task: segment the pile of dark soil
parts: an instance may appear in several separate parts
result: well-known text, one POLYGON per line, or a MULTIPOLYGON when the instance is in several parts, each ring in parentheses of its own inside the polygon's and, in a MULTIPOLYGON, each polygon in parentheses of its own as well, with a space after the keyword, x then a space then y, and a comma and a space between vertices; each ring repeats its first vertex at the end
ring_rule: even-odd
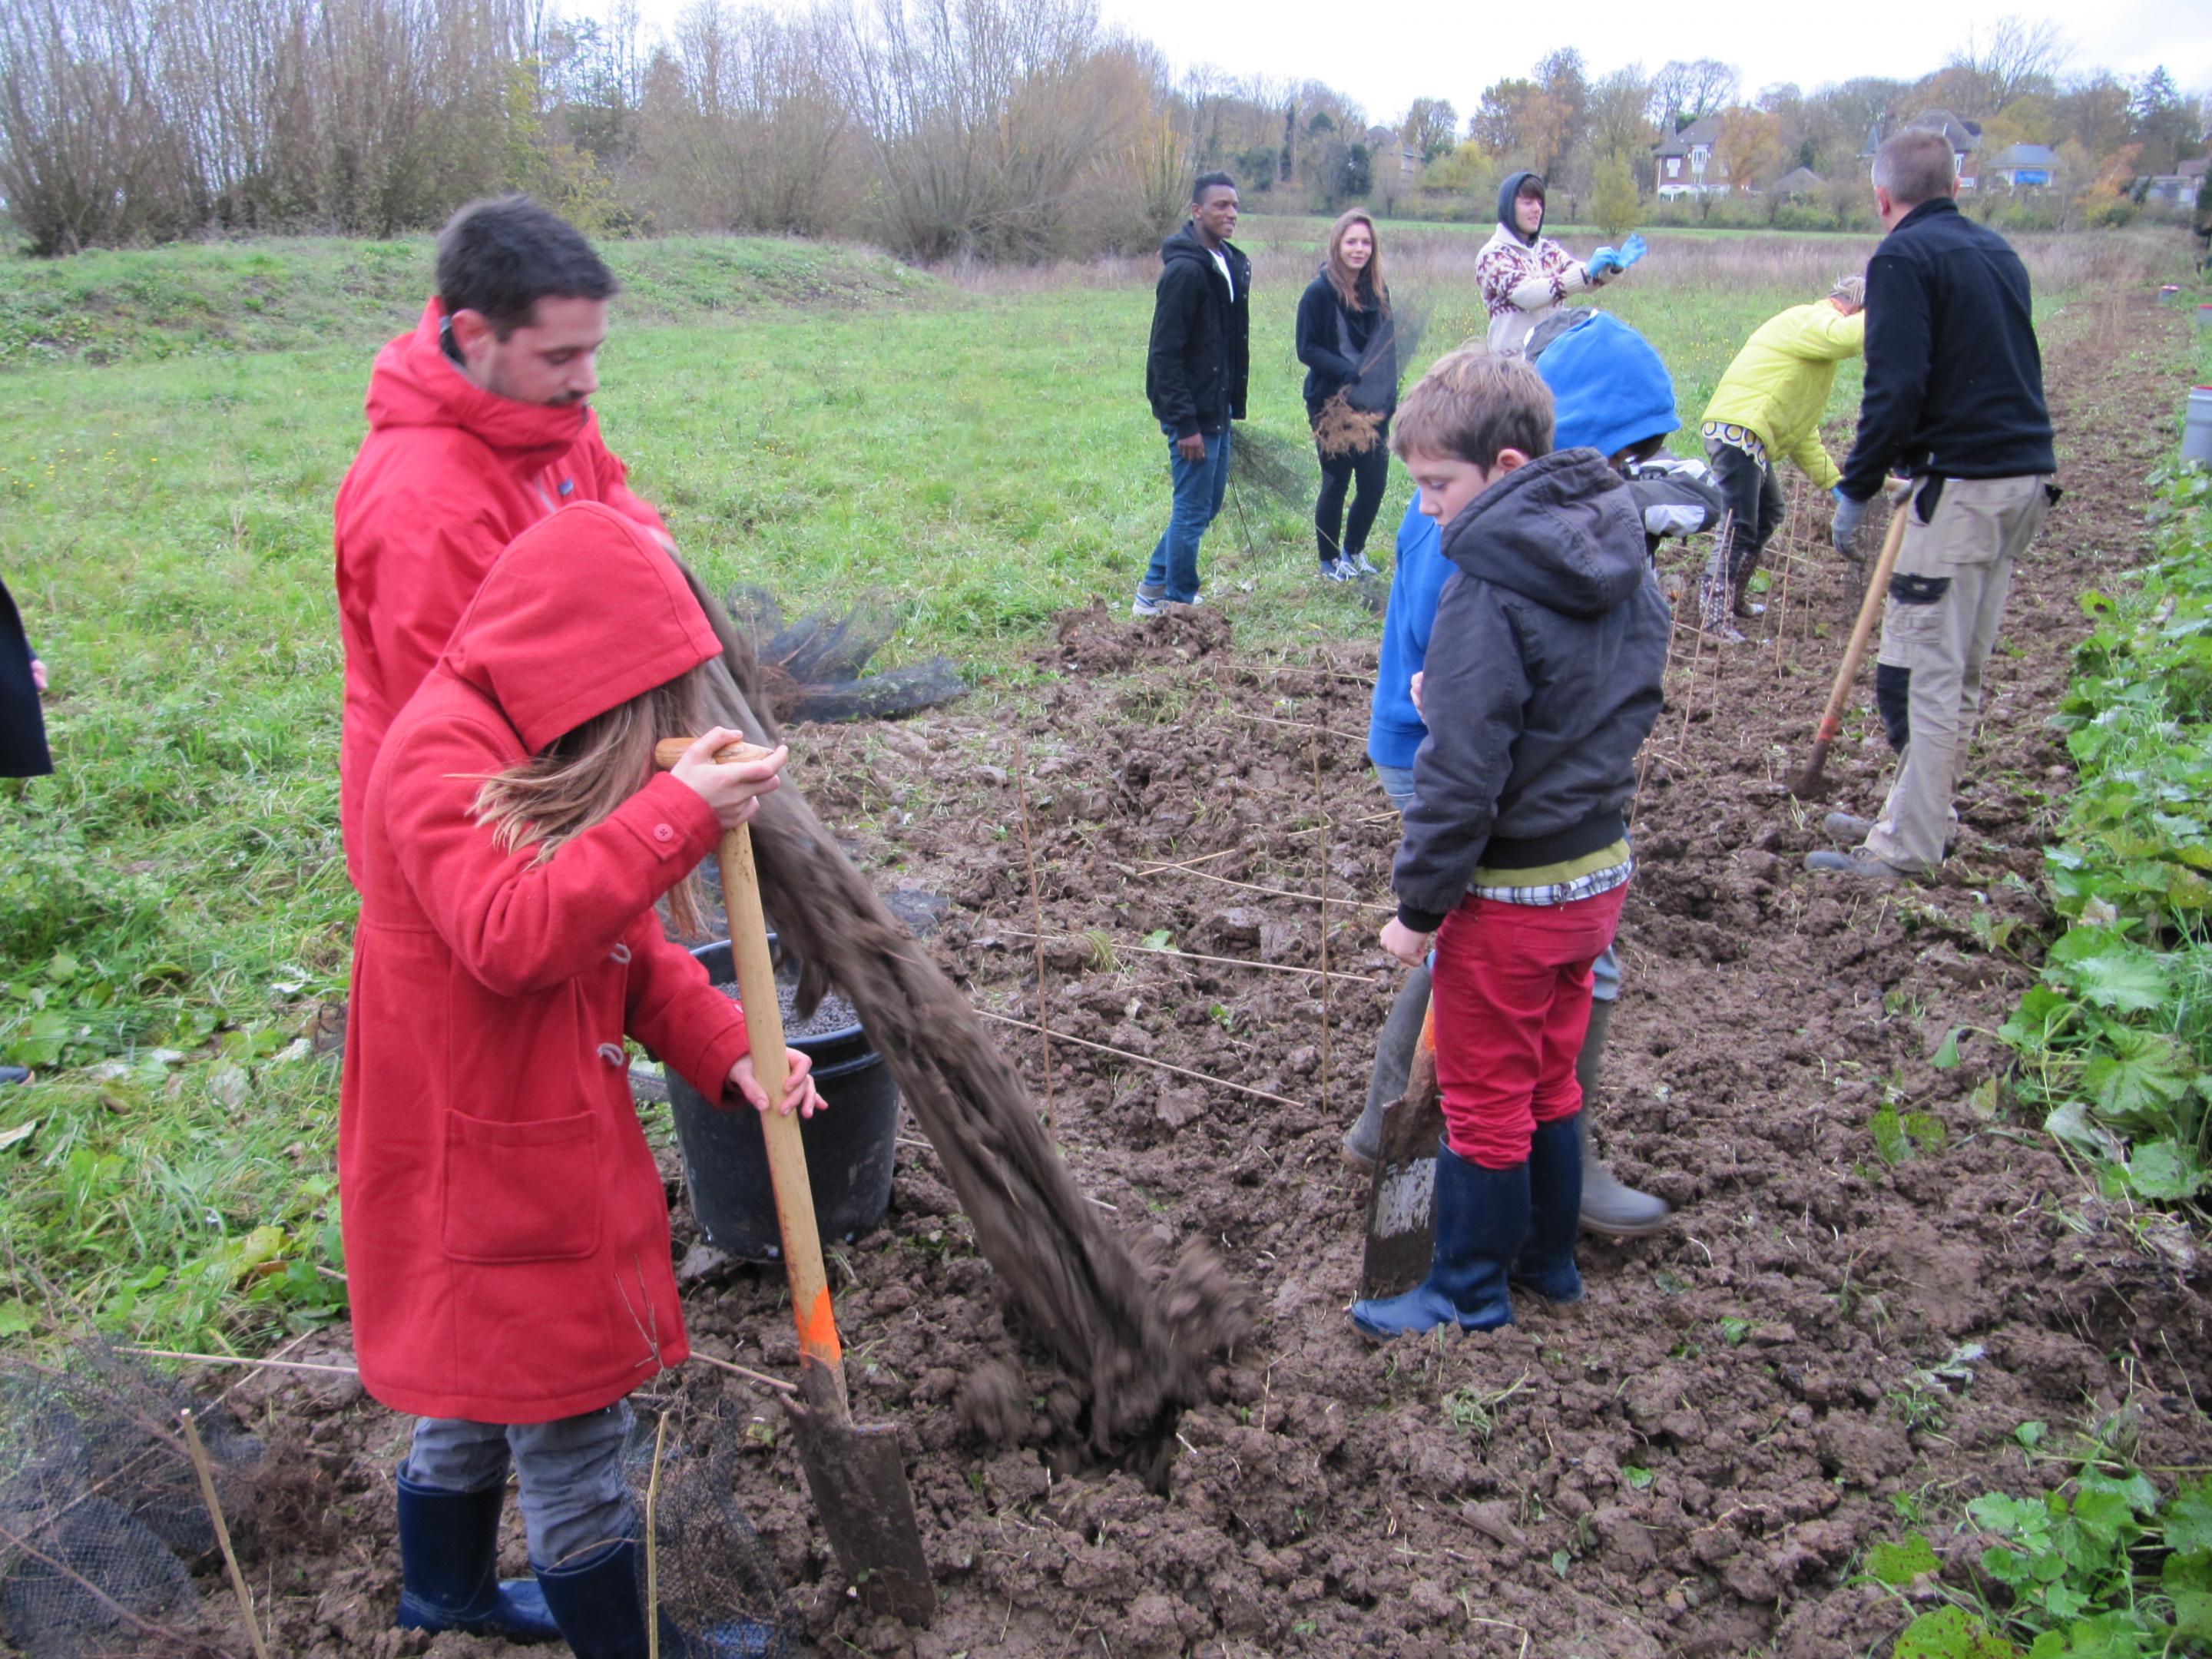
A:
MULTIPOLYGON (((2190 1390, 2212 1358, 2203 1273, 2185 1243, 2098 1203, 2039 1132, 2002 1106, 1995 1028, 2034 971, 2039 856, 2070 772, 2046 725, 2081 625, 2074 595, 2140 556, 2139 483, 2162 449, 2172 396, 2154 371, 2181 325, 2150 308, 2060 318, 2047 339, 2070 493, 2019 574, 1961 811, 1962 848, 1939 885, 1886 892, 1826 884, 1802 871, 1823 811, 1790 799, 1856 597, 1801 515, 1750 644, 1722 650, 1683 633, 1637 808, 1640 872, 1620 940, 1626 975, 1597 1122, 1616 1171, 1677 1204, 1680 1224, 1652 1240, 1585 1246, 1589 1301, 1490 1335, 1368 1348, 1347 1326, 1365 1189, 1339 1160, 1397 971, 1375 945, 1396 832, 1363 760, 1371 644, 1272 661, 1233 647, 1230 618, 1202 610, 1138 627, 1101 609, 1060 617, 1042 661, 1065 671, 1021 725, 971 716, 793 733, 797 781, 878 890, 951 901, 926 951, 990 1013, 1082 1189, 1127 1238, 1205 1238, 1252 1294, 1261 1322, 1178 1423, 1165 1491, 1090 1463, 1075 1390, 1003 1320, 992 1273, 927 1145, 904 1144, 890 1223, 833 1261, 858 1419, 900 1424, 944 1612, 926 1634, 866 1618, 838 1579, 771 1396, 700 1365, 662 1387, 745 1407, 737 1486, 823 1651, 924 1656, 1713 1655, 1838 1659, 1876 1649, 1905 1617, 1849 1576, 1865 1547, 1917 1523, 1943 1533, 1980 1492, 2055 1485, 2070 1467, 2023 1459, 2017 1425, 2097 1429, 2150 1466, 2206 1463, 2212 1434, 2190 1390), (1955 1030, 1960 1063, 1929 1064, 1955 1030)), ((388 1475, 404 1425, 328 1379, 270 1376, 234 1395, 328 1520, 262 1549, 280 1648, 298 1656, 433 1651, 383 1630, 397 1589, 388 1475)), ((784 1375, 796 1364, 780 1273, 721 1267, 688 1285, 688 1319, 705 1351, 784 1375)), ((1890 765, 1878 723, 1861 709, 1830 761, 1835 805, 1871 811, 1890 765)), ((507 1649, 443 1638, 443 1659, 507 1649)))

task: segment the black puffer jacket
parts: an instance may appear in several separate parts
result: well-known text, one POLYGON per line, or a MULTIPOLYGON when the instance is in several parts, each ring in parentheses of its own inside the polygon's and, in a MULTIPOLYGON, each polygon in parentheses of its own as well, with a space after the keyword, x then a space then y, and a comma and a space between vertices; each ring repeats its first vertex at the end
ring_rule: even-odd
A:
POLYGON ((1189 222, 1163 244, 1147 362, 1146 392, 1155 417, 1179 437, 1224 431, 1230 420, 1244 418, 1249 374, 1249 296, 1251 281, 1249 260, 1232 244, 1224 241, 1220 252, 1229 266, 1235 289, 1233 302, 1212 256, 1189 222))
POLYGON ((1308 368, 1303 393, 1310 421, 1325 401, 1341 388, 1352 387, 1348 400, 1355 408, 1389 413, 1395 410, 1397 378, 1395 344, 1388 343, 1370 356, 1377 326, 1385 325, 1384 302, 1364 307, 1346 307, 1323 268, 1303 294, 1296 316, 1295 348, 1297 359, 1308 368))
POLYGON ((1659 714, 1670 619, 1645 556, 1644 529, 1635 495, 1595 450, 1580 447, 1539 458, 1488 489, 1443 530, 1443 552, 1456 568, 1443 586, 1425 664, 1423 704, 1429 732, 1415 757, 1415 795, 1393 873, 1401 920, 1417 932, 1431 933, 1462 899, 1478 867, 1528 870, 1595 853, 1622 837, 1638 751, 1659 714))

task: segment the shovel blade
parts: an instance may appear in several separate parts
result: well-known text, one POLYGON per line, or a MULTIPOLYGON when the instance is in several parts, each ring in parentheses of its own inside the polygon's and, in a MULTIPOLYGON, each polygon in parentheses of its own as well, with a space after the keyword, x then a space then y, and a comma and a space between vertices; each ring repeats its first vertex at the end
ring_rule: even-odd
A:
POLYGON ((911 1625, 927 1625, 933 1616, 937 1598, 921 1541, 896 1430, 889 1425, 860 1426, 793 1402, 788 1407, 811 1494, 840 1565, 871 1611, 891 1614, 911 1625))
POLYGON ((1404 1096, 1385 1109, 1376 1171, 1370 1198, 1359 1294, 1362 1299, 1393 1297, 1412 1289, 1425 1278, 1431 1263, 1434 1243, 1434 1190, 1437 1145, 1444 1127, 1437 1078, 1432 1027, 1425 1027, 1404 1096))

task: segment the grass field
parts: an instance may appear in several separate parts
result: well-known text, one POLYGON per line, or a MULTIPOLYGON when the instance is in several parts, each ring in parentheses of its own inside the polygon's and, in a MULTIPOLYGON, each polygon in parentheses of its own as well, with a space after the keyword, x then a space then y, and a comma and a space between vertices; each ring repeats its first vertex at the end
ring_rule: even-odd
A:
MULTIPOLYGON (((48 712, 59 775, 0 794, 0 1053, 40 1067, 40 1083, 0 1096, 0 1145, 13 1162, 0 1210, 13 1286, 0 1300, 0 1335, 86 1313, 112 1327, 194 1346, 249 1342, 340 1305, 331 1155, 337 1076, 304 1040, 319 1007, 343 996, 352 903, 336 836, 339 653, 330 577, 330 502, 363 428, 359 404, 374 347, 413 321, 428 285, 428 245, 309 242, 185 248, 0 267, 0 563, 54 679, 48 712)), ((766 585, 793 611, 880 588, 905 617, 896 653, 951 653, 986 698, 1022 695, 1044 620, 1091 599, 1123 602, 1165 514, 1163 444, 1140 400, 1151 263, 1066 272, 925 275, 869 252, 756 240, 616 245, 609 252, 625 283, 598 402, 609 440, 712 578, 766 585)), ((1777 308, 1814 297, 1866 239, 1653 237, 1653 258, 1604 301, 1650 337, 1672 365, 1688 422, 1747 332, 1777 308)), ((1234 611, 1242 646, 1279 650, 1378 626, 1346 592, 1316 585, 1305 502, 1243 492, 1206 546, 1210 598, 1234 611)), ((1315 262, 1320 221, 1257 219, 1251 427, 1304 446, 1291 313, 1315 262)), ((1479 330, 1468 229, 1425 226, 1384 236, 1396 293, 1430 305, 1429 355, 1479 330)), ((2029 249, 2048 307, 2124 267, 2137 279, 2180 261, 2180 244, 2106 239, 2029 249)), ((1383 554, 1407 489, 1395 471, 1375 549, 1383 554)), ((1835 410, 1856 406, 1856 365, 1839 374, 1835 410)))

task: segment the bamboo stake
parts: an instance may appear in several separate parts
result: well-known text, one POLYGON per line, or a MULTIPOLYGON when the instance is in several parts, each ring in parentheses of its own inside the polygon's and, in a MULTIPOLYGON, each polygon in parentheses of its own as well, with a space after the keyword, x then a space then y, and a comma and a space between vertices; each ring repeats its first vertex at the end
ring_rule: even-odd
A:
POLYGON ((657 1511, 658 1488, 668 1414, 665 1411, 659 1416, 644 1512, 645 1587, 647 1659, 660 1659, 658 1583, 657 1511))
MULTIPOLYGON (((1319 976, 1325 973, 1341 982, 1377 983, 1375 976, 1347 974, 1331 970, 1237 958, 1230 958, 1172 949, 1109 940, 1114 950, 1167 956, 1191 961, 1307 976, 1319 976)), ((1085 936, 1075 934, 1032 935, 1017 928, 1001 926, 1000 930, 1017 937, 1061 938, 1076 940, 1085 936)))
POLYGON ((349 1376, 359 1375, 356 1366, 201 1353, 143 1346, 118 1346, 114 1352, 136 1355, 167 1358, 222 1366, 289 1370, 349 1376))
POLYGON ((1326 892, 1328 877, 1329 822, 1322 784, 1319 739, 1316 734, 1311 744, 1311 764, 1316 805, 1324 833, 1318 842, 1321 1018, 1320 1095, 1324 1103, 1329 1099, 1330 1042, 1330 1007, 1328 902, 1326 892))
MULTIPOLYGON (((698 1351, 695 1349, 690 1358, 711 1367, 733 1374, 760 1385, 789 1395, 796 1395, 799 1391, 794 1384, 698 1351)), ((924 1142, 913 1144, 927 1145, 924 1142)))
POLYGON ((1016 785, 1022 842, 1036 933, 1035 945, 1036 1000, 1044 1091, 1042 1121, 1048 1131, 1054 1118, 1054 1069, 1049 1036, 1042 1026, 1048 1009, 1041 901, 1036 863, 1033 854, 1025 787, 1025 753, 1019 729, 1013 732, 1014 781, 1016 785))
POLYGON ((268 1659, 268 1653, 254 1611, 252 1597, 235 1554, 227 1522, 214 1485, 210 1466, 191 1409, 186 1408, 179 1413, 188 1450, 232 1584, 237 1595, 250 1639, 258 1659, 268 1659))
MULTIPOLYGON (((1265 1091, 1222 1079, 1115 1047, 1057 1032, 1054 1034, 1060 1041, 1110 1054, 1138 1063, 1194 1079, 1207 1085, 1285 1105, 1310 1109, 1310 1103, 1293 1100, 1265 1091)), ((1025 1030, 1037 1029, 1029 1022, 981 1009, 977 1010, 984 1018, 1025 1030)))
MULTIPOLYGON (((1243 890, 1312 902, 1327 902, 1310 893, 1271 887, 1224 878, 1196 869, 1184 869, 1181 872, 1243 890)), ((1335 902, 1382 914, 1396 915, 1396 907, 1357 901, 1346 900, 1335 902)))

